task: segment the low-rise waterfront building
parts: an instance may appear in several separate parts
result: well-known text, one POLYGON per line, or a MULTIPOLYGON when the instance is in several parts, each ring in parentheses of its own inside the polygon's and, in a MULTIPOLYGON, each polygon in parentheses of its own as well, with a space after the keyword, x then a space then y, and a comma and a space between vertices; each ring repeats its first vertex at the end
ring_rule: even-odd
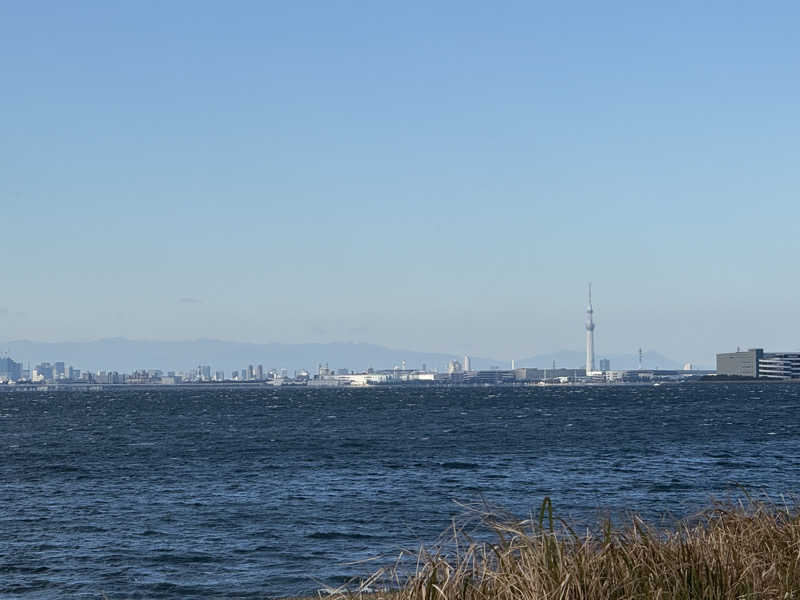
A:
POLYGON ((746 351, 741 351, 717 354, 716 359, 716 374, 721 375, 758 378, 759 374, 759 360, 763 357, 764 353, 763 349, 759 348, 753 348, 746 351))
POLYGON ((526 382, 535 382, 547 380, 566 378, 573 381, 586 376, 586 372, 584 368, 573 369, 561 368, 540 369, 540 368, 522 368, 513 369, 514 376, 517 381, 526 382))
POLYGON ((800 379, 800 352, 780 352, 776 353, 768 353, 759 359, 758 368, 759 377, 770 379, 800 379))
POLYGON ((717 375, 747 377, 766 379, 800 379, 800 352, 766 352, 760 348, 753 348, 746 351, 739 351, 732 353, 723 353, 717 354, 717 375))
POLYGON ((515 383, 515 372, 512 370, 502 370, 496 369, 494 370, 489 370, 471 371, 463 373, 462 383, 467 384, 492 385, 515 383))

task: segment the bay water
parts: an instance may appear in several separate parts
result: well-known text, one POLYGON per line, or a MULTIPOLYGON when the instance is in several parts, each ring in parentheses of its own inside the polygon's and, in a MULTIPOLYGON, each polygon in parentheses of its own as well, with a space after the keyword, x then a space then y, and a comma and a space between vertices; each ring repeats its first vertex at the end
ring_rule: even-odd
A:
POLYGON ((265 598, 309 594, 392 563, 400 551, 432 543, 473 504, 496 505, 524 519, 549 495, 558 515, 575 524, 591 525, 606 514, 619 518, 629 509, 661 522, 686 516, 707 506, 713 497, 739 497, 744 490, 753 495, 790 496, 800 488, 800 384, 735 383, 620 387, 558 387, 313 389, 303 388, 114 389, 100 392, 0 393, 0 598, 265 598))

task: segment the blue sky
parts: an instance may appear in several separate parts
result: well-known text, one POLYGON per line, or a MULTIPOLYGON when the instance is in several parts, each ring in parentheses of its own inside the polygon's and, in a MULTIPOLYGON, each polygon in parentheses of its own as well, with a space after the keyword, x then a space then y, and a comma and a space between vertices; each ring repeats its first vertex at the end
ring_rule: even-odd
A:
POLYGON ((215 338, 261 342, 364 341, 405 348, 511 358, 582 347, 586 281, 594 281, 598 355, 653 348, 677 360, 711 363, 714 352, 752 344, 774 349, 797 349, 799 153, 797 5, 793 3, 534 3, 176 2, 33 2, 0 4, 0 207, 4 261, 0 305, 0 339, 70 340, 117 336, 150 339, 215 338))

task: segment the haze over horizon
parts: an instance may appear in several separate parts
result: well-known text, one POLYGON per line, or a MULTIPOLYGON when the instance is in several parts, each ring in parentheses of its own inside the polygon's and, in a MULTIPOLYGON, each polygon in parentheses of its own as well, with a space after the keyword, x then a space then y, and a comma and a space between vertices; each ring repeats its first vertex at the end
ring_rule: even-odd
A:
MULTIPOLYGON (((209 365, 214 372, 221 369, 228 374, 249 365, 262 365, 267 369, 286 369, 290 372, 304 370, 315 372, 320 365, 328 365, 334 369, 348 369, 360 372, 369 369, 391 369, 406 364, 407 368, 446 371, 451 360, 463 361, 464 355, 456 352, 435 352, 406 348, 393 348, 372 344, 353 342, 341 342, 298 344, 272 343, 261 344, 211 340, 160 341, 113 338, 103 340, 45 343, 22 340, 2 342, 0 356, 7 352, 26 366, 39 363, 61 361, 82 371, 128 372, 151 369, 188 372, 195 370, 198 365, 209 365)), ((549 369, 554 363, 558 368, 582 369, 585 359, 585 350, 575 349, 533 355, 512 357, 517 367, 534 367, 549 369)), ((664 355, 653 349, 643 349, 642 365, 643 369, 681 369, 685 363, 664 355)), ((511 358, 470 355, 470 365, 475 370, 510 369, 511 358)), ((612 369, 636 369, 639 363, 636 351, 618 354, 610 353, 601 356, 611 360, 612 369)), ((712 368, 713 358, 706 363, 694 363, 693 369, 712 368)))
POLYGON ((395 7, 348 4, 291 5, 187 3, 116 5, 85 1, 10 3, 0 6, 0 56, 6 92, 0 99, 0 201, 4 263, 0 300, 0 340, 68 341, 118 337, 165 340, 209 338, 247 342, 318 343, 352 340, 421 351, 512 358, 583 348, 587 281, 593 281, 597 357, 651 347, 679 361, 708 364, 716 352, 756 346, 774 350, 798 350, 795 310, 800 288, 793 259, 800 251, 798 79, 797 4, 759 5, 672 3, 669 7, 619 3, 554 5, 411 2, 395 7))

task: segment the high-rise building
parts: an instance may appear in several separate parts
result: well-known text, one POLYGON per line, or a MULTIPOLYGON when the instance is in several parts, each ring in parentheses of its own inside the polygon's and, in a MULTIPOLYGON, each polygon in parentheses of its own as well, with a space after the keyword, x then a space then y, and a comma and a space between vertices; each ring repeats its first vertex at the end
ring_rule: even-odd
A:
POLYGON ((602 371, 610 371, 610 360, 606 358, 604 358, 599 360, 599 369, 602 371))
POLYGON ((456 360, 451 360, 448 365, 448 374, 462 373, 462 366, 460 362, 456 360))
POLYGON ((265 379, 264 378, 264 369, 263 365, 259 364, 256 369, 256 379, 261 380, 265 379))
POLYGON ((22 364, 14 361, 10 358, 0 358, 0 379, 15 381, 22 379, 22 364))
POLYGON ((595 328, 595 324, 593 320, 593 312, 591 292, 591 282, 589 285, 589 302, 586 314, 586 369, 587 375, 595 370, 594 338, 593 334, 595 328))
POLYGON ((54 377, 54 370, 52 365, 48 362, 43 362, 38 365, 34 368, 35 374, 34 381, 52 381, 54 377))
POLYGON ((255 375, 255 372, 254 367, 252 364, 247 366, 247 379, 250 380, 254 379, 255 375))
POLYGON ((469 355, 465 355, 464 359, 463 368, 465 372, 467 372, 471 371, 471 360, 469 355))
POLYGON ((54 379, 62 379, 66 376, 65 367, 65 362, 55 362, 53 366, 54 370, 54 379))

